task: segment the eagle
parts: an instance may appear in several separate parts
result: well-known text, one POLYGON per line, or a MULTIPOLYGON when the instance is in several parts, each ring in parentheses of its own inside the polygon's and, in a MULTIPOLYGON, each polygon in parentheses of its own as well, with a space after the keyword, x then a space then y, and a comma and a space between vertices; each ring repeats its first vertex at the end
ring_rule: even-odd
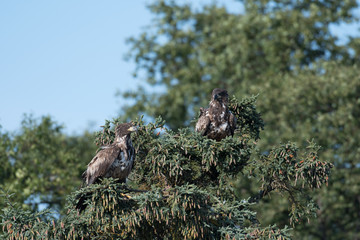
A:
MULTIPOLYGON (((105 178, 112 178, 116 179, 120 183, 125 183, 127 178, 130 173, 132 169, 135 157, 135 150, 132 144, 131 137, 130 138, 131 133, 137 130, 135 126, 131 123, 123 123, 118 125, 115 129, 115 138, 113 143, 109 145, 101 147, 95 156, 90 162, 87 167, 87 169, 82 175, 84 182, 83 186, 87 186, 91 184, 99 182, 100 179, 105 178)), ((82 196, 79 200, 77 205, 77 209, 84 210, 86 206, 85 207, 84 203, 88 196, 82 196)))
POLYGON ((228 108, 228 93, 225 89, 215 88, 212 92, 211 100, 209 104, 209 108, 200 108, 200 115, 195 128, 196 132, 200 132, 202 135, 214 140, 219 141, 228 136, 233 136, 236 128, 236 119, 234 115, 228 108))

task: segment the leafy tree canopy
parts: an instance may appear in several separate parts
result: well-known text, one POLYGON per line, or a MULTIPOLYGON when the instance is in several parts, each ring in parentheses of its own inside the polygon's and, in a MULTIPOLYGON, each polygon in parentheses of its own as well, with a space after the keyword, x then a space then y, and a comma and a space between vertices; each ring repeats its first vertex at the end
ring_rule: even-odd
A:
MULTIPOLYGON (((34 210, 38 209, 39 204, 59 210, 63 208, 66 200, 64 196, 72 191, 75 187, 80 186, 81 182, 80 176, 84 166, 92 156, 96 149, 92 144, 93 138, 90 133, 86 133, 82 136, 77 136, 69 137, 62 133, 62 126, 55 122, 49 117, 44 117, 37 119, 25 115, 20 132, 11 134, 4 131, 0 133, 0 159, 2 167, 0 175, 1 182, 0 187, 5 191, 16 193, 13 198, 13 201, 23 204, 23 206, 34 210)), ((3 202, 0 206, 4 207, 3 202)))
MULTIPOLYGON (((274 223, 267 226, 261 225, 253 208, 260 200, 271 192, 278 192, 289 200, 290 223, 294 225, 316 215, 317 206, 310 196, 304 193, 327 183, 332 164, 319 160, 318 155, 318 147, 313 143, 309 143, 306 150, 301 150, 292 143, 283 144, 272 149, 269 154, 263 155, 258 159, 250 157, 254 152, 263 123, 254 105, 255 98, 239 100, 233 98, 229 107, 243 124, 234 138, 228 137, 219 142, 209 139, 187 128, 180 129, 176 132, 164 127, 164 121, 159 119, 154 123, 145 124, 141 119, 134 122, 139 126, 139 132, 134 138, 134 144, 137 154, 135 168, 132 172, 128 186, 117 184, 111 179, 106 179, 100 184, 94 184, 73 193, 68 199, 67 214, 59 219, 53 219, 47 212, 33 213, 25 212, 8 202, 8 208, 4 211, 2 224, 5 230, 4 237, 11 238, 53 238, 57 239, 78 238, 105 239, 113 238, 134 239, 257 239, 261 238, 280 239, 290 239, 289 227, 278 228, 274 223), (236 195, 235 182, 247 178, 263 183, 255 196, 236 195), (90 196, 87 209, 80 214, 75 208, 78 197, 85 195, 90 196)), ((112 143, 114 134, 110 122, 97 135, 96 142, 112 143)), ((118 123, 119 118, 112 123, 118 123)))
MULTIPOLYGON (((238 96, 252 94, 253 84, 266 84, 274 74, 283 73, 295 74, 304 67, 311 66, 319 60, 337 60, 343 63, 352 63, 358 60, 358 56, 348 51, 350 46, 355 52, 359 51, 359 40, 355 38, 347 45, 337 45, 337 39, 329 30, 329 25, 355 21, 353 10, 357 5, 356 0, 344 1, 312 1, 308 0, 294 1, 248 1, 244 0, 245 12, 237 14, 229 13, 225 8, 215 5, 205 6, 199 11, 192 10, 191 6, 174 1, 156 1, 148 8, 154 13, 155 18, 151 26, 140 36, 129 40, 132 47, 129 57, 137 64, 137 72, 151 88, 167 90, 150 92, 146 87, 141 86, 137 91, 124 93, 123 97, 135 100, 133 104, 124 109, 126 116, 133 118, 140 112, 152 117, 162 116, 170 127, 177 128, 188 125, 198 112, 198 107, 206 105, 212 89, 218 87, 226 88, 238 96)), ((257 93, 263 91, 257 88, 257 93)))
MULTIPOLYGON (((248 1, 244 0, 245 12, 237 14, 230 13, 224 8, 211 5, 196 11, 190 6, 173 1, 156 1, 149 7, 156 17, 151 25, 141 36, 128 40, 132 46, 129 58, 137 63, 136 75, 147 84, 134 92, 124 92, 123 97, 134 100, 134 104, 124 108, 125 118, 133 119, 142 113, 154 119, 161 114, 172 131, 159 122, 142 126, 135 140, 139 158, 128 187, 116 185, 110 180, 72 194, 67 201, 67 213, 52 222, 50 214, 25 212, 19 207, 8 205, 2 217, 6 237, 32 236, 37 237, 46 235, 61 238, 80 236, 104 238, 119 236, 141 236, 182 237, 210 236, 255 238, 265 236, 289 238, 289 229, 286 225, 297 222, 294 233, 296 238, 327 239, 359 239, 360 200, 358 196, 360 176, 359 167, 360 142, 356 133, 359 128, 360 73, 359 68, 360 38, 353 37, 341 45, 329 30, 330 25, 356 21, 354 15, 357 4, 356 0, 342 1, 248 1), (264 122, 258 120, 253 99, 245 97, 243 101, 233 100, 233 111, 243 114, 240 119, 242 128, 235 139, 227 139, 219 144, 202 138, 183 126, 192 126, 191 120, 196 117, 199 107, 207 105, 211 90, 216 87, 227 88, 230 94, 241 96, 258 95, 258 107, 264 122), (79 216, 73 209, 76 195, 90 191, 93 197, 87 211, 79 216), (328 187, 311 191, 320 184, 326 183, 330 166, 325 160, 331 162, 335 168, 328 187), (173 230, 170 234, 161 228, 160 224, 169 224, 173 230), (312 138, 323 147, 319 150, 314 143, 304 141, 312 138), (317 214, 318 219, 308 224, 305 220, 317 214), (119 211, 124 218, 113 219, 119 211), (129 187, 146 191, 142 192, 130 191, 129 187), (225 150, 236 150, 231 157, 225 150), (162 132, 159 137, 154 134, 155 129, 162 132), (309 146, 306 151, 295 146, 309 146), (130 194, 132 199, 126 198, 122 193, 130 194), (206 214, 199 220, 195 218, 201 214, 206 214), (260 132, 263 122, 266 130, 260 132)), ((40 182, 39 177, 43 172, 36 172, 34 159, 69 159, 71 169, 50 170, 77 185, 83 168, 96 149, 89 151, 88 137, 67 139, 50 120, 51 124, 29 124, 26 137, 15 143, 11 134, 1 131, 0 156, 4 170, 0 174, 5 186, 18 186, 10 189, 16 202, 22 203, 30 197, 38 195, 45 201, 63 205, 65 201, 45 194, 50 189, 59 187, 60 182, 40 182), (48 136, 40 146, 41 151, 36 150, 30 153, 18 149, 35 149, 38 143, 26 148, 38 131, 48 136), (16 172, 22 166, 37 173, 33 174, 27 172, 18 179, 16 172), (45 142, 65 147, 67 151, 46 145, 45 142), (80 152, 72 144, 82 146, 80 152), (40 185, 32 185, 33 180, 40 185), (20 188, 25 190, 18 194, 20 188)), ((107 121, 103 133, 98 133, 96 141, 100 143, 112 142, 111 122, 107 121)), ((67 185, 60 190, 50 190, 56 197, 75 185, 67 185)), ((42 162, 44 169, 53 169, 54 165, 42 162)))
MULTIPOLYGON (((360 37, 352 37, 346 42, 340 43, 329 27, 334 24, 344 24, 357 21, 358 4, 355 0, 345 1, 262 1, 249 1, 243 0, 245 11, 241 13, 231 13, 215 4, 195 10, 190 6, 173 1, 156 1, 149 7, 155 18, 150 27, 140 36, 129 40, 132 47, 129 58, 137 64, 136 74, 147 85, 140 87, 137 91, 124 93, 123 97, 134 100, 134 104, 122 109, 126 116, 134 118, 134 113, 141 112, 150 117, 163 116, 169 126, 175 129, 181 126, 191 126, 191 120, 196 117, 200 106, 207 106, 212 88, 221 87, 228 89, 229 93, 238 96, 249 96, 259 94, 258 108, 265 122, 265 131, 260 134, 261 140, 258 145, 262 152, 269 152, 276 143, 291 141, 303 146, 305 139, 313 139, 323 147, 319 152, 320 158, 329 160, 337 168, 328 188, 312 194, 319 205, 324 206, 317 213, 320 219, 295 228, 299 238, 330 239, 359 238, 360 201, 358 197, 359 167, 359 139, 356 133, 359 128, 359 69, 360 37)), ((258 217, 269 224, 275 220, 283 226, 287 223, 289 211, 283 199, 274 196, 268 199, 263 199, 260 208, 267 211, 258 217)), ((238 187, 238 191, 243 194, 255 194, 258 186, 251 182, 242 180, 238 187)))

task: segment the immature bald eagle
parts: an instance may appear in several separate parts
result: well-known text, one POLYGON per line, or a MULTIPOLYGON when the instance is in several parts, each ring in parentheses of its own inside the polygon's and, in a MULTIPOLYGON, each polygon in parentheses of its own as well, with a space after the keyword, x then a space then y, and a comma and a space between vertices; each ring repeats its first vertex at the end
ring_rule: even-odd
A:
MULTIPOLYGON (((124 123, 117 126, 115 130, 115 138, 113 143, 107 146, 103 146, 98 152, 88 165, 87 169, 82 175, 84 182, 85 186, 95 183, 102 178, 110 178, 118 179, 118 183, 124 183, 131 171, 135 157, 135 153, 130 136, 131 133, 136 130, 132 123, 124 123)), ((84 203, 88 196, 81 196, 76 208, 82 210, 86 209, 84 203)))
POLYGON ((224 89, 215 88, 212 92, 212 96, 211 100, 209 104, 209 108, 200 108, 200 115, 195 128, 196 131, 201 133, 202 135, 214 140, 219 141, 228 136, 233 136, 236 128, 236 119, 234 115, 228 110, 228 92, 224 89))
POLYGON ((82 174, 83 178, 86 185, 90 185, 100 178, 107 178, 111 177, 120 181, 118 182, 125 182, 132 168, 135 155, 135 151, 132 145, 132 142, 130 136, 131 133, 137 129, 131 123, 124 123, 117 126, 115 132, 115 138, 114 142, 110 145, 102 147, 100 150, 88 165, 87 170, 82 174))

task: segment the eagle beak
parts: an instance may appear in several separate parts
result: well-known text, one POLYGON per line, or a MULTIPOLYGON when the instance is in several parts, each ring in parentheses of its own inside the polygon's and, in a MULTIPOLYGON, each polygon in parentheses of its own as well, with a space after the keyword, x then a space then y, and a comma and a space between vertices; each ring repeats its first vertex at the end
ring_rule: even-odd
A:
POLYGON ((215 94, 214 96, 214 100, 218 100, 220 98, 218 94, 215 94))
POLYGON ((137 132, 138 130, 136 126, 133 126, 129 128, 128 131, 131 132, 137 132))

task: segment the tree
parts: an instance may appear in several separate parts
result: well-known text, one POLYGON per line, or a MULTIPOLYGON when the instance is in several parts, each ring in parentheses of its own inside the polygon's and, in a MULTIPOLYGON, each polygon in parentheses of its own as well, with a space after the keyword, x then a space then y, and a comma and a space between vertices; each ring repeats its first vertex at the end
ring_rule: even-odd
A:
MULTIPOLYGON (((66 200, 63 195, 69 194, 74 188, 81 186, 81 181, 79 177, 83 168, 91 158, 96 149, 91 143, 93 139, 90 133, 85 132, 83 136, 76 136, 70 137, 62 133, 62 126, 58 124, 49 117, 43 117, 39 120, 27 115, 22 122, 21 132, 14 134, 4 132, 0 133, 1 144, 0 147, 0 158, 3 168, 0 176, 1 182, 0 187, 5 191, 16 193, 12 200, 17 203, 29 209, 37 210, 40 204, 44 207, 50 207, 58 210, 63 209, 66 200)), ((0 206, 5 207, 2 202, 0 206)))
MULTIPOLYGON (((356 1, 243 1, 246 12, 239 14, 230 13, 225 9, 212 4, 195 12, 190 6, 173 1, 157 1, 149 7, 155 16, 155 22, 140 37, 130 39, 133 48, 129 56, 137 65, 137 73, 149 87, 140 89, 135 92, 124 93, 123 97, 135 100, 135 104, 124 109, 125 115, 129 116, 140 111, 150 117, 163 116, 169 126, 175 129, 180 126, 192 126, 191 121, 196 115, 200 106, 206 106, 212 89, 216 87, 223 87, 236 96, 249 96, 259 94, 259 103, 258 108, 264 120, 266 130, 261 135, 259 146, 261 152, 269 152, 276 142, 292 141, 303 146, 304 140, 313 138, 323 147, 319 153, 320 157, 334 163, 336 170, 329 187, 322 191, 311 193, 322 207, 318 212, 320 219, 296 228, 297 233, 301 238, 328 239, 360 238, 358 221, 360 204, 358 199, 359 159, 358 153, 360 148, 358 137, 354 134, 358 129, 359 69, 359 37, 351 37, 347 43, 339 44, 336 37, 330 32, 329 27, 333 24, 350 23, 357 20, 354 14, 358 6, 356 1), (167 91, 158 91, 159 86, 167 91)), ((259 208, 265 211, 258 217, 264 222, 274 222, 283 227, 288 221, 288 208, 284 200, 274 197, 262 199, 259 208)), ((243 180, 237 187, 239 192, 250 196, 256 192, 257 186, 252 182, 243 180)))
MULTIPOLYGON (((138 65, 138 75, 151 87, 144 87, 135 92, 123 94, 129 98, 135 100, 135 104, 123 110, 128 119, 134 118, 134 114, 144 113, 148 119, 162 115, 171 129, 192 125, 191 121, 197 114, 199 106, 206 106, 211 90, 215 87, 224 87, 237 96, 249 96, 259 94, 258 106, 265 123, 265 131, 261 132, 261 141, 255 141, 261 158, 250 158, 231 184, 236 201, 244 199, 238 215, 244 217, 244 221, 240 218, 223 221, 217 217, 218 208, 212 208, 210 213, 215 215, 207 229, 215 229, 240 220, 243 232, 234 232, 232 228, 225 228, 217 234, 241 234, 250 233, 267 234, 273 231, 273 223, 277 224, 276 233, 286 237, 288 231, 285 227, 289 222, 289 212, 295 220, 298 213, 308 216, 316 213, 319 218, 295 227, 295 237, 317 239, 359 239, 359 200, 358 196, 359 164, 359 142, 356 133, 358 129, 359 89, 359 38, 352 38, 348 44, 339 45, 329 30, 329 25, 354 21, 354 11, 357 1, 244 1, 245 12, 241 14, 230 14, 226 9, 215 6, 208 6, 196 12, 189 6, 180 5, 174 1, 157 1, 150 8, 157 17, 152 28, 148 28, 139 38, 130 40, 133 47, 131 57, 138 65), (292 144, 274 147, 275 143, 292 141, 304 147, 304 140, 313 138, 323 147, 315 155, 315 168, 319 158, 332 162, 335 168, 328 187, 311 192, 308 185, 299 193, 292 183, 290 190, 294 193, 295 211, 288 206, 292 199, 290 192, 278 188, 268 193, 272 186, 288 186, 271 180, 270 174, 280 177, 284 174, 291 173, 289 177, 293 180, 293 171, 303 171, 290 161, 290 169, 284 169, 290 156, 278 158, 276 151, 296 149, 298 162, 311 158, 292 144), (316 211, 307 211, 317 205, 321 208, 316 211), (271 171, 277 167, 282 171, 271 171)), ((79 216, 72 210, 74 198, 83 191, 71 195, 63 216, 51 223, 51 214, 26 212, 10 203, 2 218, 6 236, 16 236, 16 230, 23 229, 23 234, 38 236, 36 232, 63 236, 73 234, 73 226, 77 230, 76 234, 93 234, 101 237, 99 220, 107 222, 108 218, 98 218, 95 225, 96 215, 114 216, 113 209, 104 210, 102 199, 115 198, 121 209, 140 209, 147 198, 155 205, 156 194, 165 192, 163 200, 175 194, 174 186, 167 187, 162 178, 157 179, 158 186, 152 190, 143 180, 140 165, 136 165, 132 189, 146 189, 146 193, 130 192, 134 200, 125 199, 122 194, 130 191, 109 181, 84 191, 93 192, 94 200, 89 206, 99 210, 92 213, 88 212, 79 216)), ((152 126, 144 127, 143 136, 146 141, 140 141, 149 160, 158 153, 157 149, 147 152, 146 147, 165 145, 171 147, 166 141, 186 143, 195 141, 190 130, 180 130, 176 133, 166 129, 169 138, 160 140, 152 132, 152 126)), ((5 170, 1 176, 15 176, 7 154, 12 142, 10 134, 1 133, 0 154, 5 170)), ((173 165, 171 156, 182 156, 184 150, 176 143, 169 158, 165 157, 164 166, 173 165)), ((215 196, 208 205, 216 205, 216 193, 194 187, 192 191, 201 196, 209 193, 215 196)), ((180 222, 179 230, 187 227, 179 218, 173 218, 173 222, 180 222)), ((98 140, 111 139, 111 130, 107 126, 108 134, 98 140)), ((193 186, 186 188, 186 181, 181 192, 188 192, 193 186)), ((153 221, 160 212, 155 211, 150 217, 153 221)), ((196 153, 189 153, 194 160, 200 158, 196 153)), ((153 234, 153 228, 146 228, 146 233, 153 234)), ((317 151, 307 150, 311 157, 317 151)), ((83 167, 92 157, 87 156, 83 167)), ((142 232, 127 232, 123 234, 137 234, 142 232)), ((124 214, 131 220, 137 217, 124 214)), ((80 176, 82 168, 74 176, 80 176)), ((225 188, 225 196, 231 196, 225 188)), ((91 145, 84 141, 85 148, 91 145)), ((107 230, 113 227, 105 224, 107 230)), ((150 205, 145 209, 155 209, 150 205)), ((227 143, 237 145, 236 141, 227 143)), ((170 209, 165 203, 162 207, 170 209)), ((210 142, 207 146, 216 146, 210 142)), ((312 161, 303 161, 308 164, 312 161)))
MULTIPOLYGON (((324 62, 318 67, 325 70, 320 74, 313 70, 306 70, 295 76, 288 74, 279 75, 273 78, 270 83, 264 86, 263 96, 259 97, 264 101, 259 101, 267 125, 272 131, 261 134, 263 140, 259 144, 262 149, 268 148, 269 143, 277 141, 292 141, 300 143, 304 139, 311 137, 323 147, 319 153, 320 157, 333 163, 335 167, 327 189, 319 192, 314 196, 319 206, 323 206, 317 211, 318 220, 297 228, 302 237, 305 233, 317 239, 356 239, 360 237, 358 221, 360 210, 360 203, 358 197, 359 188, 357 183, 360 179, 359 158, 360 140, 358 134, 352 134, 359 130, 359 114, 360 82, 358 66, 342 66, 333 62, 324 62)), ((274 202, 270 202, 269 209, 279 205, 275 198, 274 202)), ((273 222, 270 214, 264 217, 273 222)), ((287 223, 284 216, 282 222, 287 223)))
MULTIPOLYGON (((294 144, 289 142, 272 149, 268 154, 260 154, 260 158, 253 158, 259 134, 264 124, 255 107, 255 98, 247 98, 240 101, 233 97, 229 106, 241 124, 235 136, 226 138, 219 142, 206 138, 188 128, 179 129, 175 132, 164 127, 165 122, 158 118, 155 123, 144 124, 141 119, 134 122, 139 128, 139 133, 133 139, 137 155, 136 162, 129 185, 118 184, 112 179, 104 179, 101 184, 94 184, 73 193, 68 199, 67 214, 59 219, 52 219, 48 212, 33 213, 27 212, 11 204, 11 198, 7 197, 8 207, 4 212, 2 224, 5 231, 3 236, 10 239, 19 238, 44 238, 65 239, 69 238, 102 239, 120 238, 127 239, 255 239, 263 238, 276 239, 290 239, 289 227, 280 228, 273 224, 267 226, 261 225, 253 208, 259 204, 259 200, 271 193, 279 192, 290 201, 290 223, 295 224, 314 216, 317 208, 315 203, 305 192, 318 188, 328 180, 331 164, 320 160, 317 153, 318 147, 310 141, 306 150, 301 150, 294 144), (254 181, 260 181, 262 185, 256 194, 248 198, 235 193, 234 183, 238 180, 250 178, 254 181), (80 213, 75 208, 78 197, 90 196, 86 210, 80 213)), ((102 132, 97 133, 96 142, 111 143, 115 137, 109 121, 102 132)), ((113 121, 114 125, 118 123, 118 119, 113 121)))
MULTIPOLYGON (((128 39, 133 48, 128 57, 137 63, 137 72, 155 92, 149 92, 142 86, 135 92, 124 92, 123 97, 135 100, 133 104, 124 109, 125 115, 133 119, 140 112, 152 117, 163 116, 169 126, 176 129, 184 125, 188 126, 198 111, 198 107, 206 105, 211 90, 217 87, 229 89, 237 96, 253 93, 254 84, 266 84, 273 75, 279 73, 288 73, 295 74, 298 70, 311 65, 322 59, 329 60, 340 60, 345 63, 356 61, 356 56, 350 54, 347 46, 340 46, 336 44, 337 38, 330 33, 329 25, 355 21, 352 10, 357 6, 356 0, 346 1, 313 1, 309 0, 293 1, 278 1, 264 0, 248 1, 244 0, 245 13, 241 14, 228 13, 225 8, 218 7, 214 5, 206 6, 200 11, 195 11, 188 5, 183 5, 173 1, 157 1, 149 7, 156 17, 151 27, 139 37, 128 39), (159 86, 167 91, 155 90, 159 86)), ((257 88, 258 93, 263 91, 257 88)))

